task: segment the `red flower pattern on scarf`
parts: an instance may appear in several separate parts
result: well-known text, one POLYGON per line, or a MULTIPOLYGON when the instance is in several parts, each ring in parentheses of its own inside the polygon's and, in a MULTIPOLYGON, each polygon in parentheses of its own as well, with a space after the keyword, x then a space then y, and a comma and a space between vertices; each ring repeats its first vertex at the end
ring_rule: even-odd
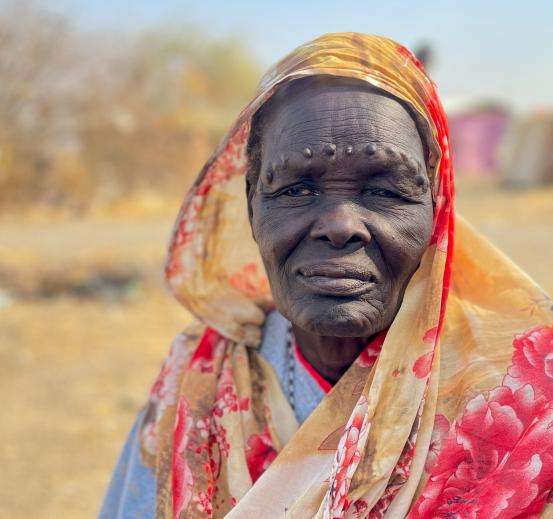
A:
POLYGON ((229 359, 225 359, 217 389, 215 400, 212 411, 214 416, 221 418, 220 417, 229 412, 234 412, 246 410, 249 408, 249 398, 245 397, 239 398, 236 392, 232 370, 229 365, 230 365, 229 359))
POLYGON ((195 351, 190 361, 190 369, 198 370, 204 373, 212 373, 214 368, 213 363, 215 358, 218 358, 226 346, 227 341, 216 332, 208 328, 204 334, 198 347, 195 351))
POLYGON ((384 342, 386 335, 387 329, 376 335, 373 340, 371 340, 357 358, 355 362, 360 366, 366 368, 372 368, 378 358, 384 342))
POLYGON ((177 400, 178 382, 182 373, 182 370, 189 356, 185 334, 179 334, 173 341, 169 355, 165 361, 159 374, 150 391, 148 408, 152 415, 150 420, 145 420, 141 432, 142 444, 145 450, 152 455, 156 453, 158 437, 158 423, 165 410, 170 406, 175 405, 177 400))
POLYGON ((449 432, 450 426, 448 419, 443 414, 437 413, 434 420, 434 425, 425 466, 425 471, 430 472, 437 459, 444 440, 449 432))
POLYGON ((434 351, 431 351, 418 357, 413 366, 412 370, 415 376, 422 379, 427 377, 430 373, 432 366, 432 362, 434 354, 434 351))
POLYGON ((274 459, 276 458, 277 452, 274 447, 267 427, 261 434, 253 434, 248 438, 246 446, 246 459, 249 471, 253 482, 257 480, 269 466, 274 459))
POLYGON ((514 348, 513 363, 504 380, 504 384, 516 390, 526 384, 532 385, 536 394, 545 396, 549 401, 553 401, 553 326, 548 327, 538 326, 523 334, 517 335, 513 343, 514 348))
POLYGON ((514 517, 522 513, 527 517, 541 510, 553 484, 553 405, 551 401, 550 359, 553 352, 553 327, 537 327, 515 338, 513 362, 501 386, 491 391, 489 396, 478 395, 469 402, 461 419, 454 424, 444 442, 425 488, 409 518, 445 516, 471 518, 483 517, 490 518, 514 517))
POLYGON ((336 454, 334 465, 334 471, 330 479, 329 491, 327 495, 327 504, 323 518, 328 519, 342 516, 349 505, 348 494, 351 481, 361 457, 361 452, 367 437, 370 426, 367 413, 368 402, 365 396, 361 396, 358 401, 352 413, 340 440, 336 454))
POLYGON ((178 404, 176 416, 174 439, 175 437, 175 446, 173 450, 172 473, 173 480, 172 485, 173 507, 173 514, 175 518, 178 518, 181 512, 186 509, 193 495, 193 476, 186 459, 186 451, 189 439, 189 434, 190 418, 188 415, 188 408, 185 398, 180 398, 178 404))

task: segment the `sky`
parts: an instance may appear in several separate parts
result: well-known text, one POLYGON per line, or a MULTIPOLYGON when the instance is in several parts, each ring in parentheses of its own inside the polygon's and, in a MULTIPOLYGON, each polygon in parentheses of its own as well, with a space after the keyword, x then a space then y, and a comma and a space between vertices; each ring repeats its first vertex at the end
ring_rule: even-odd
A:
POLYGON ((181 25, 196 24, 213 36, 239 35, 263 66, 268 66, 302 43, 326 32, 353 31, 380 34, 390 37, 412 48, 423 41, 431 44, 434 52, 434 63, 430 71, 446 104, 474 100, 492 100, 504 102, 517 111, 527 111, 546 107, 553 108, 553 2, 543 0, 465 1, 408 1, 384 0, 379 1, 345 0, 338 1, 320 0, 314 2, 295 0, 202 0, 48 0, 48 6, 73 18, 85 29, 131 31, 161 24, 181 25))

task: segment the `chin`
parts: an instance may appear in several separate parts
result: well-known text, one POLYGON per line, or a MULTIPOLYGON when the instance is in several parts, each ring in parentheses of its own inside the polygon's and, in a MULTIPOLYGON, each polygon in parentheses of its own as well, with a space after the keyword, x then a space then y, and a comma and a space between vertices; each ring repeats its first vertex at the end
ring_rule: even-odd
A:
POLYGON ((381 313, 373 306, 357 301, 330 303, 326 305, 305 305, 295 313, 293 308, 284 315, 295 325, 307 331, 317 335, 335 337, 369 337, 382 330, 385 326, 381 313))

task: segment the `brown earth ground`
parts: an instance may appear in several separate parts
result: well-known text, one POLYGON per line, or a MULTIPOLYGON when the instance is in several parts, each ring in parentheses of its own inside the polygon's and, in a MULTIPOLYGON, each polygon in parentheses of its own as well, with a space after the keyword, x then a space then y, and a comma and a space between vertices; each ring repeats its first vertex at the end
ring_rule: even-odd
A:
MULTIPOLYGON (((4 217, 0 222, 0 387, 3 415, 0 425, 0 517, 73 518, 95 517, 112 469, 128 431, 167 350, 170 339, 187 323, 189 316, 167 295, 162 282, 161 268, 166 242, 178 204, 173 202, 146 212, 140 203, 104 214, 77 219, 38 216, 4 217)), ((459 189, 458 210, 530 274, 549 292, 553 294, 553 188, 520 193, 501 190, 491 185, 464 185, 459 189)))

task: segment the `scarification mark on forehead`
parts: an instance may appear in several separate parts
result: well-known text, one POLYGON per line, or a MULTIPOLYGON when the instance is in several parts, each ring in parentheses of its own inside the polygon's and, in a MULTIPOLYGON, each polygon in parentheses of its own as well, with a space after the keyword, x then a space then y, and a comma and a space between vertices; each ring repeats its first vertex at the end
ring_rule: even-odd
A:
MULTIPOLYGON (((410 155, 417 153, 423 155, 423 147, 415 123, 399 104, 397 108, 403 112, 396 118, 386 111, 368 110, 364 107, 359 108, 349 107, 350 114, 341 114, 334 111, 331 116, 326 116, 316 120, 311 120, 312 112, 319 109, 315 106, 303 106, 301 110, 295 111, 293 107, 285 106, 279 112, 279 116, 271 121, 265 128, 263 147, 264 151, 277 153, 310 149, 313 152, 322 147, 328 156, 336 155, 336 147, 344 150, 348 146, 358 147, 368 141, 381 145, 390 145, 410 155)), ((370 155, 370 146, 367 151, 370 155)))
POLYGON ((332 148, 333 152, 330 156, 328 146, 318 147, 310 147, 308 156, 303 152, 290 151, 287 155, 282 155, 279 161, 272 161, 267 168, 267 173, 271 174, 269 179, 266 174, 262 179, 278 180, 299 175, 317 178, 322 177, 328 172, 350 171, 360 171, 369 175, 378 174, 385 172, 403 174, 421 186, 427 184, 426 170, 420 161, 392 145, 382 145, 374 143, 354 147, 350 145, 340 148, 336 146, 332 148))

